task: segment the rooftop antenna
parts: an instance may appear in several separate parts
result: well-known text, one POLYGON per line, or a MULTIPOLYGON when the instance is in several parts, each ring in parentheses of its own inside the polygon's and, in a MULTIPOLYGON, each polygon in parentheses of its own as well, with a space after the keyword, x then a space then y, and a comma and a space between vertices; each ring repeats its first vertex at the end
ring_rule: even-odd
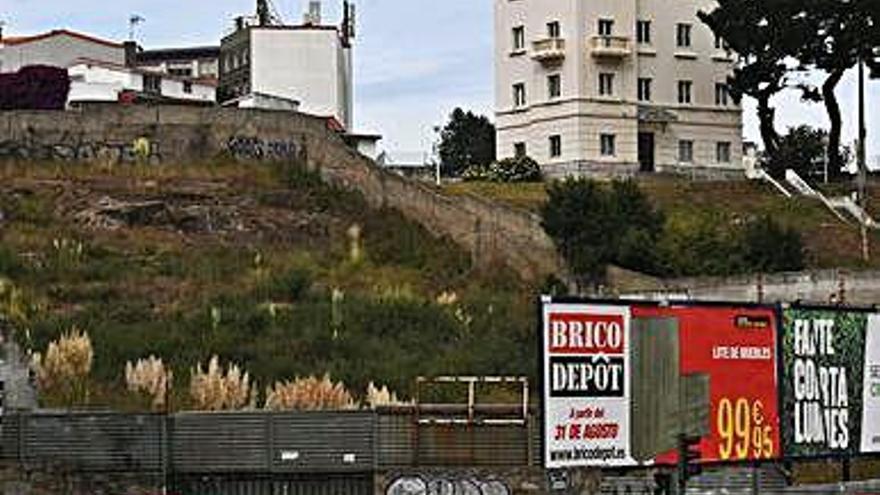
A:
POLYGON ((257 0, 257 15, 258 25, 262 27, 276 25, 282 25, 283 21, 270 0, 257 0))
POLYGON ((137 14, 132 14, 129 19, 129 40, 134 42, 135 38, 135 30, 138 25, 146 21, 145 18, 137 14))

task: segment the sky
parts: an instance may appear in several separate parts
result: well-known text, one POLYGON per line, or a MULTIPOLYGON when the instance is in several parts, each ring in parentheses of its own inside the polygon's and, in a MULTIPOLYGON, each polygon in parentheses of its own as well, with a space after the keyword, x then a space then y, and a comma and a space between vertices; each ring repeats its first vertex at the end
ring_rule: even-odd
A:
MULTIPOLYGON (((493 109, 493 0, 356 0, 358 21, 355 51, 355 131, 383 134, 381 147, 392 152, 427 152, 436 138, 434 128, 443 124, 449 113, 457 106, 491 116, 493 109)), ((147 20, 137 28, 137 40, 147 48, 215 44, 230 29, 233 17, 255 11, 253 0, 0 0, 0 20, 6 23, 5 33, 12 35, 30 34, 63 27, 118 40, 128 38, 128 16, 137 13, 147 20)), ((823 106, 803 104, 793 92, 777 99, 778 128, 782 130, 801 123, 827 127, 823 106)), ((880 80, 868 84, 869 156, 880 164, 880 80)), ((856 78, 853 72, 843 82, 838 92, 844 114, 844 140, 850 144, 856 135, 856 78)), ((274 6, 284 21, 299 22, 307 0, 273 0, 274 6)), ((753 102, 745 102, 745 138, 760 142, 753 102)), ((324 0, 324 22, 339 20, 340 0, 324 0)))

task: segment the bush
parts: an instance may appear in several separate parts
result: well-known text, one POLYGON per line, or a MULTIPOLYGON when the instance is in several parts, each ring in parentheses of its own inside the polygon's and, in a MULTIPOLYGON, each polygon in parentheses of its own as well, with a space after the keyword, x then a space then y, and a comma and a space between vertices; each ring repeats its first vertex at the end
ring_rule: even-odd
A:
POLYGON ((587 178, 553 183, 548 190, 548 202, 541 208, 542 224, 580 283, 595 283, 602 280, 606 265, 613 263, 630 269, 653 273, 657 271, 656 246, 664 221, 664 215, 655 209, 633 180, 615 181, 609 189, 587 178))
POLYGON ((309 290, 312 282, 310 273, 304 269, 293 269, 284 273, 273 276, 262 285, 258 291, 258 295, 263 299, 282 301, 296 301, 301 299, 309 290))
POLYGON ((0 74, 0 110, 60 110, 65 109, 70 88, 70 81, 66 69, 46 66, 28 66, 21 69, 16 73, 6 74, 0 74))
POLYGON ((796 271, 804 269, 805 265, 803 241, 799 233, 794 229, 781 226, 767 215, 748 222, 743 229, 742 238, 743 255, 746 264, 751 271, 771 272, 782 271, 796 271))
POLYGON ((539 182, 543 180, 541 169, 537 162, 528 156, 519 156, 508 158, 495 162, 488 166, 471 166, 463 173, 463 179, 467 181, 487 181, 503 183, 532 182, 539 182))

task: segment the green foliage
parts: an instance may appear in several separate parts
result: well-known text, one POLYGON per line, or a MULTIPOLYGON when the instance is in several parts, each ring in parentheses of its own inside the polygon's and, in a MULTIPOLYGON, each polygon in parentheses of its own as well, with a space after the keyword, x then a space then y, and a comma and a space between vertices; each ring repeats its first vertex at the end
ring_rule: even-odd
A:
POLYGON ((767 215, 753 220, 746 224, 742 233, 742 244, 744 261, 749 270, 765 272, 786 271, 797 271, 805 268, 805 259, 803 242, 799 233, 791 228, 786 228, 780 225, 767 215))
POLYGON ((470 111, 466 112, 460 108, 456 108, 451 114, 448 122, 441 132, 441 139, 438 150, 443 173, 449 176, 458 176, 471 166, 482 167, 488 167, 495 159, 495 127, 485 116, 477 115, 470 111))
POLYGON ((770 217, 764 216, 744 222, 736 222, 721 214, 692 212, 667 215, 654 207, 633 181, 614 182, 609 188, 584 179, 553 184, 548 191, 549 200, 542 209, 543 225, 572 270, 580 280, 594 283, 600 281, 608 264, 659 276, 722 276, 750 272, 776 272, 802 269, 805 263, 803 242, 796 231, 782 227, 770 217))
POLYGON ((22 273, 25 268, 17 252, 12 248, 4 244, 0 244, 0 278, 4 277, 14 278, 22 273))
POLYGON ((654 271, 654 255, 651 251, 661 232, 663 221, 663 214, 655 210, 634 181, 615 181, 610 188, 604 188, 594 181, 585 178, 552 183, 548 190, 548 202, 541 208, 542 225, 581 283, 594 283, 603 279, 605 266, 613 263, 629 268, 654 271))
POLYGON ((263 299, 275 301, 298 301, 305 295, 311 286, 312 282, 312 277, 308 270, 300 268, 293 268, 285 272, 270 277, 260 286, 258 296, 263 299))
POLYGON ((875 50, 880 47, 880 17, 875 0, 836 1, 772 0, 720 0, 712 11, 699 13, 699 18, 737 54, 740 62, 729 82, 732 95, 737 102, 745 95, 756 98, 762 136, 767 153, 775 159, 779 145, 779 137, 774 126, 775 110, 769 102, 774 95, 791 86, 802 90, 804 99, 813 102, 824 101, 831 126, 828 136, 827 149, 831 173, 838 176, 845 164, 840 145, 842 118, 835 91, 846 71, 855 66, 861 55, 876 65, 875 50), (827 75, 820 89, 803 84, 795 84, 793 74, 806 70, 819 70, 827 75))
POLYGON ((474 165, 467 168, 463 175, 463 179, 467 181, 485 181, 503 183, 542 182, 542 173, 540 167, 536 161, 527 156, 518 156, 501 160, 493 163, 487 167, 474 165))
POLYGON ((826 131, 804 125, 790 128, 787 134, 781 138, 776 154, 762 156, 762 167, 775 178, 784 178, 786 169, 792 169, 802 177, 808 180, 822 178, 824 171, 825 151, 825 145, 828 135, 826 131))

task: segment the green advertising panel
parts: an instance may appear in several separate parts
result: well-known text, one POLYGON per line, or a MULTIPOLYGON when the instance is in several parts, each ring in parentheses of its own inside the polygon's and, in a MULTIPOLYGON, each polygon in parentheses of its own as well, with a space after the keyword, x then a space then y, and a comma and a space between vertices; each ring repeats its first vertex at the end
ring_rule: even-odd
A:
POLYGON ((871 452, 878 446, 872 422, 880 423, 880 418, 875 417, 875 399, 869 394, 874 386, 871 376, 876 364, 874 351, 868 343, 876 341, 880 320, 877 316, 866 312, 794 307, 783 311, 782 346, 782 422, 784 454, 788 457, 802 457, 848 455, 871 452))

